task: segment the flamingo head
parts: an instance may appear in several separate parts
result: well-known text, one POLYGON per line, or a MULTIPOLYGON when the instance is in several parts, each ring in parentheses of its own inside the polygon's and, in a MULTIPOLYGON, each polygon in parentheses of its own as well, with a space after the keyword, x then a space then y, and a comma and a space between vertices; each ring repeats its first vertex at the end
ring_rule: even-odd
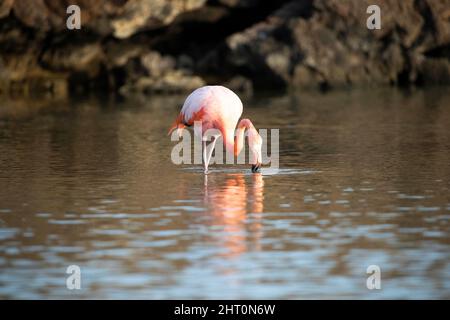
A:
POLYGON ((259 172, 260 167, 261 169, 262 161, 262 154, 261 150, 262 146, 262 138, 254 127, 250 129, 249 128, 248 136, 248 140, 250 152, 250 162, 252 165, 250 170, 254 173, 259 172))
POLYGON ((252 165, 251 169, 253 173, 258 172, 261 166, 262 162, 262 154, 261 150, 262 146, 262 139, 258 132, 252 123, 249 119, 243 119, 238 123, 237 133, 237 137, 235 147, 235 155, 239 154, 240 150, 242 149, 243 143, 244 130, 247 129, 247 133, 248 141, 250 152, 250 162, 252 165))

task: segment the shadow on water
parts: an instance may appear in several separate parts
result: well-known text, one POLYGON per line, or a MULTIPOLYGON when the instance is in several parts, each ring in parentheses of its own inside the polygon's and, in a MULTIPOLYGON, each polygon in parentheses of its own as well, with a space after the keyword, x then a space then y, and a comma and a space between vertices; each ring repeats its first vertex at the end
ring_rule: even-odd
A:
POLYGON ((210 175, 204 176, 201 165, 175 165, 169 160, 173 145, 166 132, 184 100, 184 96, 152 97, 123 101, 111 99, 54 102, 35 109, 31 103, 2 100, 0 110, 0 297, 13 298, 404 298, 450 298, 450 243, 449 239, 450 195, 450 96, 446 88, 430 88, 426 90, 400 91, 393 89, 334 91, 325 94, 306 92, 292 95, 266 96, 245 100, 245 117, 251 118, 258 128, 280 128, 280 170, 274 175, 265 167, 260 174, 252 174, 247 166, 212 166, 210 175), (70 291, 65 288, 66 268, 72 264, 80 265, 82 272, 82 291, 70 291), (366 289, 366 268, 373 263, 382 269, 382 291, 366 289))

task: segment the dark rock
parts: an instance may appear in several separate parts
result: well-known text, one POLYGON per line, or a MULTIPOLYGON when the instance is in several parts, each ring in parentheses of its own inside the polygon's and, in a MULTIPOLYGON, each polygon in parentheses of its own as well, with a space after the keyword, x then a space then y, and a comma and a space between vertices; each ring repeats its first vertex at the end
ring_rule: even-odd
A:
POLYGON ((182 70, 193 70, 194 66, 194 62, 192 58, 190 56, 183 54, 182 54, 178 57, 177 64, 177 68, 181 69, 182 70))
POLYGON ((225 82, 224 85, 225 86, 234 91, 242 94, 246 96, 252 96, 253 94, 253 84, 251 80, 245 77, 241 76, 236 76, 231 79, 225 82))
POLYGON ((219 0, 220 3, 227 6, 232 7, 253 7, 258 5, 262 5, 264 4, 263 1, 259 0, 219 0))
POLYGON ((37 93, 47 93, 52 96, 61 97, 66 97, 68 92, 67 79, 68 78, 66 74, 51 72, 38 67, 32 56, 28 55, 24 56, 17 56, 0 59, 0 95, 18 96, 25 97, 29 97, 37 93))
POLYGON ((202 6, 206 3, 206 0, 177 0, 173 1, 159 0, 129 0, 123 7, 122 13, 116 18, 112 20, 112 25, 114 32, 114 36, 118 38, 127 38, 139 31, 145 29, 147 30, 157 28, 168 25, 175 20, 176 17, 182 13, 191 11, 202 6))
POLYGON ((418 71, 420 75, 420 80, 425 84, 450 84, 450 63, 448 59, 441 58, 439 59, 427 59, 420 64, 418 71))
POLYGON ((191 91, 205 84, 202 78, 191 74, 191 72, 181 69, 177 69, 177 63, 174 57, 167 55, 162 55, 155 51, 148 51, 140 56, 139 61, 134 61, 134 66, 135 70, 140 69, 141 72, 127 72, 128 74, 133 73, 135 74, 140 73, 140 76, 133 77, 129 77, 125 85, 120 88, 120 93, 126 95, 133 93, 160 93, 187 92, 191 91))
POLYGON ((0 19, 4 17, 8 16, 12 8, 14 1, 15 0, 0 0, 0 19))
POLYGON ((212 83, 223 83, 239 91, 248 93, 261 88, 318 87, 323 88, 356 85, 385 84, 399 85, 414 84, 449 83, 450 29, 450 0, 299 0, 271 2, 260 0, 75 0, 0 0, 0 92, 27 91, 33 88, 55 92, 65 92, 63 83, 76 87, 105 82, 108 89, 124 92, 175 92, 188 91, 205 83, 206 78, 212 83), (82 30, 66 30, 66 7, 71 4, 78 4, 81 8, 82 30), (366 26, 367 8, 372 3, 381 7, 382 25, 381 30, 368 30, 366 26))
POLYGON ((119 89, 120 93, 126 96, 135 93, 188 93, 199 87, 205 85, 205 82, 198 76, 187 75, 179 70, 171 70, 162 75, 155 77, 144 76, 139 78, 133 82, 129 82, 119 89))
POLYGON ((106 63, 109 69, 117 68, 119 67, 123 67, 127 64, 129 60, 139 57, 145 52, 148 51, 142 45, 133 43, 128 43, 124 44, 119 42, 110 42, 104 45, 104 51, 105 55, 106 63))
POLYGON ((428 63, 429 57, 424 57, 423 53, 440 45, 449 46, 449 29, 450 1, 427 0, 417 1, 361 1, 315 0, 312 11, 306 1, 294 1, 285 5, 264 21, 229 37, 226 41, 229 52, 227 56, 230 67, 242 70, 257 84, 263 80, 271 86, 277 85, 286 86, 343 86, 368 83, 416 83, 423 72, 436 72, 436 77, 425 77, 430 81, 435 78, 441 82, 445 79, 446 67, 438 72, 434 66, 439 63, 428 63), (366 8, 371 4, 378 4, 382 12, 382 30, 367 30, 366 25, 366 8))
POLYGON ((90 78, 94 78, 98 75, 102 61, 104 61, 104 56, 103 49, 99 43, 93 42, 94 43, 89 43, 73 45, 67 45, 62 48, 52 49, 44 53, 42 57, 42 62, 46 64, 49 69, 54 70, 76 72, 80 72, 88 74, 90 78))
POLYGON ((170 56, 163 56, 157 52, 151 51, 141 56, 141 63, 147 71, 148 75, 156 78, 161 76, 165 74, 169 71, 175 68, 176 62, 174 58, 170 56))
POLYGON ((82 22, 83 27, 88 28, 100 34, 105 34, 106 29, 117 38, 127 38, 141 30, 147 29, 158 28, 169 24, 182 13, 187 12, 204 5, 207 0, 176 0, 172 1, 160 0, 100 0, 96 1, 84 0, 67 1, 65 0, 54 1, 38 0, 3 0, 0 3, 0 18, 6 16, 12 8, 15 15, 22 23, 28 27, 44 31, 60 31, 66 28, 66 10, 69 5, 75 4, 79 6, 81 10, 82 22))

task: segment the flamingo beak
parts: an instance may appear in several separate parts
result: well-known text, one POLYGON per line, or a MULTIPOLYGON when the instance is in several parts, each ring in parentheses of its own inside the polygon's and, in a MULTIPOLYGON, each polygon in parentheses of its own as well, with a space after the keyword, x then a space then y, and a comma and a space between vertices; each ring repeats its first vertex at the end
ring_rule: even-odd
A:
POLYGON ((258 162, 257 163, 252 165, 251 169, 252 173, 256 173, 259 172, 260 167, 261 169, 261 164, 262 163, 258 162))

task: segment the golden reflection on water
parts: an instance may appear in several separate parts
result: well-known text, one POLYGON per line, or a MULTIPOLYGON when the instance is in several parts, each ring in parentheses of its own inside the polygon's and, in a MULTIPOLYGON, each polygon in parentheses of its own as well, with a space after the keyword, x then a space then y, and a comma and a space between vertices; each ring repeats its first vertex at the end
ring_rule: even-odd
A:
POLYGON ((223 245, 226 249, 224 256, 228 258, 234 258, 245 252, 249 244, 245 241, 247 228, 251 231, 252 237, 250 244, 255 251, 261 247, 259 241, 261 237, 261 214, 264 208, 264 182, 262 174, 253 174, 251 178, 251 185, 247 187, 244 176, 241 172, 236 174, 229 174, 222 185, 218 186, 213 183, 208 185, 208 176, 205 175, 204 205, 208 209, 207 214, 213 217, 212 225, 224 226, 224 234, 223 245), (245 223, 250 213, 252 217, 251 223, 245 223))

